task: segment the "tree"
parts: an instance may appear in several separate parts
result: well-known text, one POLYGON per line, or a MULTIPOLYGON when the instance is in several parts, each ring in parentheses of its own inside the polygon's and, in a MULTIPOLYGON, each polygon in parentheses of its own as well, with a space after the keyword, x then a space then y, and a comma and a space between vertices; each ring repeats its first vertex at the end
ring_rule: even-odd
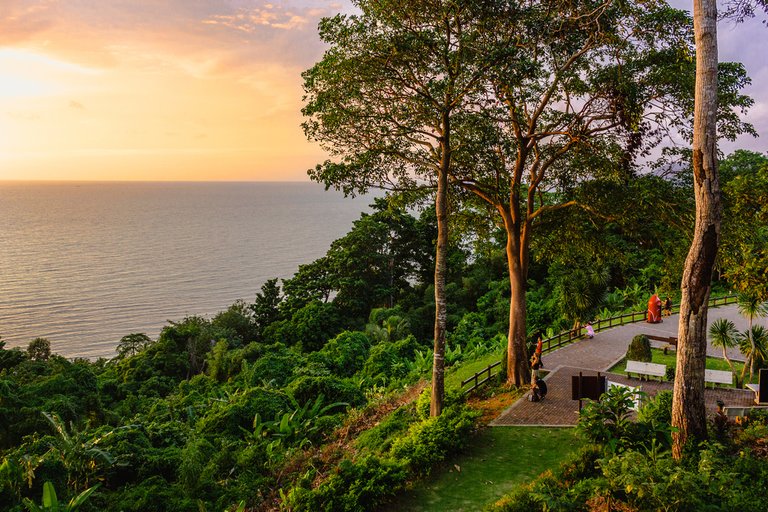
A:
POLYGON ((673 454, 676 459, 681 459, 686 444, 707 438, 706 415, 704 397, 706 354, 707 340, 706 336, 708 303, 711 290, 711 279, 719 244, 721 215, 720 189, 717 168, 717 119, 718 97, 717 8, 715 0, 693 0, 693 9, 696 52, 696 78, 692 153, 693 185, 696 202, 696 217, 692 242, 685 264, 681 286, 681 302, 679 318, 677 361, 673 397, 672 425, 677 429, 673 432, 673 454))
POLYGON ((546 0, 516 5, 503 30, 515 34, 514 48, 492 63, 489 83, 478 114, 463 121, 467 128, 456 132, 469 134, 460 143, 473 147, 472 159, 454 167, 451 175, 454 182, 492 207, 499 214, 505 232, 509 284, 511 293, 507 355, 507 381, 519 385, 528 382, 529 372, 526 345, 526 290, 529 267, 530 248, 534 232, 540 230, 547 217, 576 205, 593 212, 592 206, 569 196, 576 185, 590 178, 603 177, 622 183, 632 176, 634 156, 661 140, 663 124, 684 125, 687 90, 681 84, 680 69, 686 69, 689 36, 688 17, 661 4, 612 2, 590 3, 546 0))
POLYGON ((144 333, 132 333, 122 337, 116 349, 119 358, 124 358, 132 356, 136 354, 150 344, 153 341, 144 333))
POLYGON ((746 357, 740 378, 743 383, 744 381, 747 369, 749 369, 749 379, 752 379, 754 370, 757 362, 765 358, 760 355, 765 351, 765 346, 758 346, 756 338, 762 338, 763 332, 760 330, 755 331, 754 327, 763 327, 753 325, 755 319, 764 316, 768 314, 768 304, 755 295, 743 295, 739 297, 738 306, 738 312, 748 320, 748 328, 741 336, 740 350, 746 357))
POLYGON ((724 170, 724 175, 730 178, 723 186, 724 216, 722 231, 722 244, 719 259, 722 274, 738 293, 750 295, 762 301, 768 301, 768 158, 760 154, 740 150, 731 155, 721 163, 720 168, 724 170))
POLYGON ((27 352, 29 359, 36 361, 46 361, 51 355, 51 345, 49 340, 45 338, 39 337, 32 340, 28 345, 27 352))
MULTIPOLYGON (((710 294, 712 274, 719 247, 722 210, 717 161, 718 109, 721 105, 718 99, 717 7, 716 0, 693 0, 694 29, 696 52, 696 72, 692 153, 693 188, 696 201, 696 219, 693 238, 685 265, 681 287, 682 292, 678 336, 679 341, 673 403, 673 454, 676 459, 682 458, 685 444, 705 439, 707 434, 703 392, 706 357, 706 335, 708 300, 710 294)), ((768 12, 768 3, 764 0, 731 0, 725 13, 740 21, 754 14, 754 6, 758 5, 768 12)))
MULTIPOLYGON (((724 358, 728 364, 733 374, 736 375, 736 373, 732 362, 727 355, 727 349, 737 346, 737 339, 738 331, 736 330, 734 322, 724 318, 720 318, 713 322, 709 328, 709 334, 713 347, 720 347, 724 358)), ((741 379, 736 385, 740 388, 741 379)))
POLYGON ((436 0, 358 0, 354 2, 362 14, 324 18, 320 24, 320 37, 331 46, 320 62, 304 73, 304 131, 309 139, 319 142, 336 160, 329 160, 309 172, 311 178, 350 193, 363 192, 372 186, 386 186, 399 190, 413 190, 426 183, 435 188, 435 206, 438 230, 435 255, 435 301, 434 356, 431 413, 434 417, 441 413, 444 390, 443 374, 447 318, 445 282, 448 235, 448 179, 456 152, 462 151, 454 142, 453 122, 480 84, 486 70, 476 67, 479 54, 486 50, 476 45, 480 35, 491 30, 492 14, 503 14, 497 3, 440 1, 436 0))

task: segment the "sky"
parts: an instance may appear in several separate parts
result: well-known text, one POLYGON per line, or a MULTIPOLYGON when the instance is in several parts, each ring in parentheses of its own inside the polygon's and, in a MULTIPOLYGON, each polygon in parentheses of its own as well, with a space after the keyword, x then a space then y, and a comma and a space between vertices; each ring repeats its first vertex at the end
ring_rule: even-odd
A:
MULTIPOLYGON (((243 0, 0 0, 0 180, 157 180, 306 181, 306 170, 326 158, 318 146, 307 141, 301 129, 302 84, 301 73, 321 58, 324 49, 316 33, 320 18, 352 10, 349 0, 297 0, 286 2, 243 0)), ((720 60, 743 61, 754 83, 745 91, 757 101, 748 116, 762 137, 743 137, 735 143, 720 144, 726 153, 738 148, 766 152, 768 135, 768 86, 768 61, 765 57, 768 29, 756 19, 740 25, 722 21, 719 27, 720 60)), ((674 6, 686 9, 691 2, 672 0, 674 6)))

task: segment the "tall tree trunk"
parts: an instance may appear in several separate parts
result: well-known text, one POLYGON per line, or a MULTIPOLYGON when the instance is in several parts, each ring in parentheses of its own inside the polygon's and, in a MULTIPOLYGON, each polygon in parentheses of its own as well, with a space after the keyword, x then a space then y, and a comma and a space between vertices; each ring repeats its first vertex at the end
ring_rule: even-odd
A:
POLYGON ((505 227, 507 239, 506 246, 506 252, 510 285, 510 298, 509 325, 507 349, 507 382, 519 387, 528 384, 530 380, 530 369, 528 361, 526 343, 526 282, 525 269, 520 256, 519 239, 513 225, 505 217, 505 227))
POLYGON ((450 156, 445 149, 447 147, 447 142, 443 148, 443 157, 438 175, 436 199, 437 237, 434 284, 435 292, 435 320, 434 331, 433 372, 430 411, 430 416, 440 416, 443 407, 444 389, 445 350, 447 321, 447 307, 445 285, 447 262, 448 235, 447 212, 448 170, 450 163, 450 156))
POLYGON ((704 396, 704 375, 707 341, 707 303, 710 295, 712 272, 719 243, 721 212, 720 194, 716 155, 717 71, 718 64, 716 23, 717 11, 715 0, 694 0, 694 25, 696 52, 696 79, 694 120, 693 159, 694 189, 696 204, 696 217, 693 241, 686 260, 681 286, 682 295, 678 336, 677 366, 674 387, 672 423, 677 430, 673 435, 673 457, 680 459, 687 443, 705 439, 707 435, 704 396))

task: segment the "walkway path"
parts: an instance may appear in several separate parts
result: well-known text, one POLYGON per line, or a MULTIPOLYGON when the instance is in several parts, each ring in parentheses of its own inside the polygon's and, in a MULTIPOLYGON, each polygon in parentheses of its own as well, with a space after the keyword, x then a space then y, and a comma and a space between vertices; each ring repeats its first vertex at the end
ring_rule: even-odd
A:
MULTIPOLYGON (((595 338, 582 340, 544 355, 543 359, 546 369, 551 371, 545 378, 548 385, 548 395, 542 402, 532 403, 527 400, 527 394, 502 413, 491 425, 575 425, 578 418, 578 402, 571 400, 571 376, 583 372, 592 376, 598 371, 604 373, 622 359, 632 338, 638 334, 654 334, 660 336, 677 336, 679 315, 664 318, 664 323, 652 324, 642 322, 614 327, 597 333, 595 338)), ((752 402, 754 395, 751 391, 725 388, 707 389, 705 396, 708 410, 714 412, 716 400, 723 400, 727 406, 746 406, 752 402)), ((736 304, 709 309, 708 320, 710 324, 719 318, 726 318, 732 320, 740 332, 747 328, 747 320, 739 315, 736 304)), ((672 389, 671 382, 643 381, 643 390, 653 397, 660 389, 672 389)), ((641 383, 636 379, 628 379, 624 376, 611 374, 610 380, 635 386, 641 383)), ((707 354, 722 358, 722 350, 709 345, 707 354)), ((737 349, 730 349, 728 356, 734 360, 744 360, 737 349)), ((657 347, 663 344, 653 342, 657 347)))

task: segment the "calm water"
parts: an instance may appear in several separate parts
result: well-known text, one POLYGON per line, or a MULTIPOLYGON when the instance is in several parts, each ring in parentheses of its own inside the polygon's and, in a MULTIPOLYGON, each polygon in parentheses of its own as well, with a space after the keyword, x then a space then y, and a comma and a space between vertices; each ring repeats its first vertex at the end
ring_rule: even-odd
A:
POLYGON ((24 183, 0 182, 0 334, 9 346, 24 346, 36 336, 48 337, 55 352, 68 357, 112 357, 119 338, 131 332, 144 332, 154 339, 168 320, 179 320, 190 314, 212 315, 240 299, 251 301, 267 278, 289 278, 299 266, 325 254, 331 241, 345 234, 362 211, 367 211, 370 199, 347 199, 314 183, 24 183))

